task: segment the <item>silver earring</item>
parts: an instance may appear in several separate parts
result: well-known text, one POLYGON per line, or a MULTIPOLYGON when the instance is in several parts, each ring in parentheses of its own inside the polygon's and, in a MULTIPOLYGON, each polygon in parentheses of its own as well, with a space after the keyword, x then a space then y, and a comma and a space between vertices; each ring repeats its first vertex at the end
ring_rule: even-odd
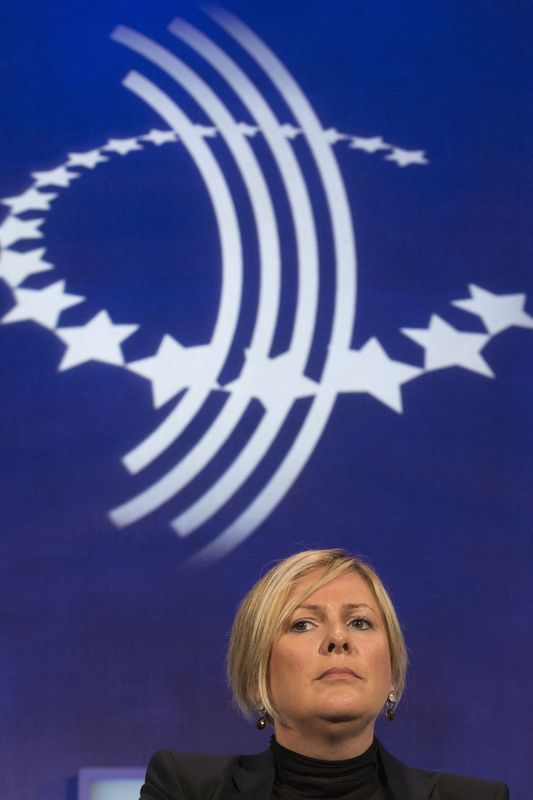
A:
POLYGON ((260 706, 259 711, 259 716, 256 722, 256 726, 258 730, 264 730, 267 724, 266 708, 260 706))
POLYGON ((393 691, 388 694, 387 700, 385 706, 385 716, 390 722, 394 721, 395 715, 395 710, 397 703, 396 695, 393 691))

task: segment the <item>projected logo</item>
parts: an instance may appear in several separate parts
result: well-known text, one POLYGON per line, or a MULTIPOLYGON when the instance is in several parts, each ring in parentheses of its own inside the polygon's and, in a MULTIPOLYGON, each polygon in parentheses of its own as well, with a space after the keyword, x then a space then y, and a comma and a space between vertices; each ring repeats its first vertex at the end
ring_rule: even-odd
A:
POLYGON ((167 127, 127 139, 113 139, 89 152, 72 154, 54 170, 32 173, 33 185, 21 195, 1 200, 11 211, 0 228, 3 250, 0 275, 12 289, 14 304, 2 320, 3 324, 32 320, 52 331, 66 346, 59 372, 93 360, 124 368, 150 382, 154 407, 172 406, 163 421, 122 459, 129 473, 140 473, 157 460, 187 431, 215 391, 226 398, 218 413, 187 452, 153 483, 109 512, 114 525, 124 529, 153 513, 178 495, 209 467, 237 429, 252 402, 260 401, 262 413, 229 465, 170 524, 180 537, 189 537, 214 518, 243 488, 271 453, 297 400, 305 400, 297 427, 284 437, 282 454, 252 498, 194 557, 199 563, 222 557, 247 538, 274 510, 300 475, 321 437, 339 393, 367 393, 399 414, 402 410, 402 385, 425 373, 455 365, 493 378, 482 351, 493 336, 512 325, 533 329, 533 318, 525 310, 525 294, 498 295, 471 284, 469 298, 454 301, 454 305, 481 318, 487 333, 464 332, 434 314, 426 329, 401 329, 425 350, 424 368, 391 359, 377 338, 371 338, 358 350, 352 348, 356 301, 356 264, 354 232, 345 188, 334 151, 336 143, 370 154, 383 154, 392 168, 428 165, 425 153, 388 144, 379 136, 367 138, 323 128, 304 93, 279 59, 250 29, 224 10, 210 10, 209 16, 267 79, 288 116, 280 120, 267 96, 239 63, 208 36, 181 19, 173 21, 168 30, 213 69, 253 122, 240 120, 207 80, 168 48, 127 27, 117 27, 111 38, 162 71, 167 88, 170 79, 192 98, 212 124, 198 124, 189 117, 167 90, 136 70, 128 73, 123 85, 156 112, 167 127), (62 311, 86 299, 66 291, 66 282, 60 279, 39 290, 21 287, 26 277, 55 268, 45 257, 45 249, 20 250, 17 243, 42 238, 43 214, 69 183, 113 157, 168 143, 185 147, 201 178, 214 212, 221 250, 221 290, 210 342, 188 347, 165 333, 156 352, 126 364, 121 344, 140 329, 138 324, 116 324, 104 308, 82 327, 59 326, 62 311), (230 184, 209 140, 222 138, 236 166, 251 205, 259 257, 259 287, 253 327, 240 374, 228 383, 220 378, 236 344, 237 329, 243 312, 244 232, 230 184), (295 246, 296 291, 287 350, 273 355, 287 261, 271 181, 254 143, 260 139, 267 148, 287 199, 295 246), (331 258, 324 259, 309 180, 310 165, 303 167, 295 146, 296 140, 305 141, 326 207, 331 258), (320 333, 320 290, 324 280, 335 287, 328 339, 320 333), (317 341, 322 349, 319 374, 310 378, 309 362, 317 341))

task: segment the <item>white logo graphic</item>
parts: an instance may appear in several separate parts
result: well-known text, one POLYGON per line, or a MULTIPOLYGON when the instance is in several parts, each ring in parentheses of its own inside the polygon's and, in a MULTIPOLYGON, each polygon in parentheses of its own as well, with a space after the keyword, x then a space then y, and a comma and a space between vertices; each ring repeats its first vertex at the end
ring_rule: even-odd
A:
POLYGON ((180 493, 210 464, 239 425, 253 398, 261 402, 264 414, 230 465, 200 497, 170 522, 179 537, 188 537, 213 518, 241 489, 269 453, 297 399, 309 397, 307 412, 281 459, 261 489, 237 517, 194 557, 200 563, 224 556, 244 540, 271 514, 301 473, 321 437, 339 393, 367 393, 397 413, 402 413, 402 385, 433 370, 456 366, 493 378, 493 372, 481 353, 492 337, 510 326, 533 328, 533 317, 526 312, 524 294, 498 295, 471 284, 469 298, 452 301, 455 306, 481 318, 487 333, 463 332, 434 314, 425 329, 402 328, 402 333, 425 349, 424 368, 392 359, 375 337, 356 350, 351 347, 355 318, 356 284, 355 240, 346 192, 334 152, 336 143, 370 154, 381 154, 394 168, 429 164, 424 152, 388 144, 379 136, 365 138, 322 127, 311 105, 283 64, 251 30, 225 11, 211 9, 210 16, 263 71, 287 109, 293 122, 280 121, 260 90, 238 63, 203 33, 181 19, 173 21, 168 30, 215 70, 249 114, 254 124, 237 120, 223 100, 198 73, 166 48, 131 28, 119 27, 112 34, 113 40, 138 54, 169 77, 195 101, 212 124, 203 126, 192 121, 166 91, 139 72, 128 73, 123 85, 154 110, 168 127, 127 139, 113 139, 86 153, 70 153, 65 163, 49 171, 32 173, 33 185, 21 195, 1 200, 11 211, 0 227, 3 248, 0 276, 12 289, 14 304, 2 320, 3 324, 32 320, 53 332, 66 346, 58 368, 61 372, 92 360, 119 366, 151 382, 154 408, 162 407, 183 393, 162 422, 122 460, 129 473, 139 473, 169 449, 198 415, 213 391, 228 396, 219 413, 188 452, 157 481, 109 513, 114 524, 122 529, 144 518, 180 493), (210 343, 187 347, 165 333, 156 352, 127 364, 120 345, 140 327, 135 324, 115 324, 104 309, 83 326, 59 327, 62 311, 86 299, 67 292, 64 279, 37 290, 20 287, 28 276, 55 268, 45 260, 45 248, 21 252, 11 247, 20 241, 43 238, 41 227, 59 191, 107 160, 151 147, 179 144, 186 149, 203 181, 215 214, 222 255, 222 280, 217 314, 210 343), (259 250, 260 288, 254 326, 240 376, 221 386, 220 376, 233 346, 241 312, 244 277, 242 228, 226 176, 209 142, 220 137, 230 151, 250 200, 259 250), (305 373, 318 324, 321 269, 317 228, 307 180, 293 143, 305 138, 326 201, 333 245, 335 294, 331 332, 319 381, 305 373), (260 139, 266 145, 284 186, 296 242, 297 293, 288 351, 271 356, 283 285, 283 249, 271 189, 253 141, 260 139), (39 213, 37 218, 27 219, 27 212, 39 213))

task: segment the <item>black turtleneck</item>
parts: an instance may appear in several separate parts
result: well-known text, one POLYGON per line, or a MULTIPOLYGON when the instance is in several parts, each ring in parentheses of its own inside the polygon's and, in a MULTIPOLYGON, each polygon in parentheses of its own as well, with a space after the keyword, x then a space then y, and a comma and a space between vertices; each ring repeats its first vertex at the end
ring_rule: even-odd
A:
POLYGON ((369 749, 359 756, 344 760, 319 760, 298 754, 282 746, 272 737, 271 745, 275 766, 275 778, 272 794, 272 800, 305 800, 315 798, 326 800, 387 800, 390 796, 384 788, 380 778, 379 753, 377 743, 375 739, 369 749))

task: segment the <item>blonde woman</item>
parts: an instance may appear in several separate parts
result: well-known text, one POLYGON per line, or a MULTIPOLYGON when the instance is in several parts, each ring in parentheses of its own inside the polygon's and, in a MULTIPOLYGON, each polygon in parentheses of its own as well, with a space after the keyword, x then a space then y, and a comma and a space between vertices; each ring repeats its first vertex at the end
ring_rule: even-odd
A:
POLYGON ((310 797, 344 800, 508 800, 508 788, 502 783, 410 768, 399 762, 385 750, 374 735, 375 720, 382 713, 392 720, 404 687, 407 663, 405 643, 392 602, 377 574, 368 564, 340 549, 302 551, 278 563, 251 589, 238 610, 231 635, 228 657, 228 675, 236 702, 246 716, 255 717, 258 728, 272 727, 274 732, 269 749, 259 755, 224 757, 161 751, 151 759, 140 800, 303 800, 310 797))

